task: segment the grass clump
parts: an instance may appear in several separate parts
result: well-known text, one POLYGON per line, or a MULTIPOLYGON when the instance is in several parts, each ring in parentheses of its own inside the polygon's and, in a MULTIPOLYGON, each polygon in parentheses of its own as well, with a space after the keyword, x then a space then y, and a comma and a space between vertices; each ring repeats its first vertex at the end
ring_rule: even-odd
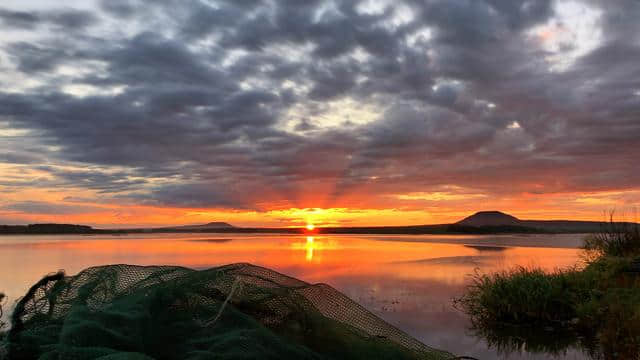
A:
POLYGON ((610 221, 604 231, 585 240, 586 262, 584 266, 550 272, 546 272, 541 269, 520 267, 492 274, 475 274, 465 293, 454 301, 455 305, 470 316, 473 330, 493 345, 503 350, 519 350, 524 349, 554 353, 570 347, 580 347, 595 358, 614 359, 640 359, 640 242, 640 233, 638 226, 610 221))
POLYGON ((476 273, 467 291, 462 297, 455 300, 456 305, 472 316, 472 320, 481 323, 493 322, 512 323, 546 323, 561 322, 574 317, 574 296, 567 297, 568 289, 572 286, 573 270, 561 271, 549 274, 540 269, 532 268, 518 267, 511 270, 499 272, 491 275, 476 273))

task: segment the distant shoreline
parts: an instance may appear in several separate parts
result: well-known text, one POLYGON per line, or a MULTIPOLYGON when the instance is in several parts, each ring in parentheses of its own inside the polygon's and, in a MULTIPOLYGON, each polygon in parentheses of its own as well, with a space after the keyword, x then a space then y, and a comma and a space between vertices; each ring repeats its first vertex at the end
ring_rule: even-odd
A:
POLYGON ((255 228, 235 227, 213 228, 181 227, 118 229, 96 229, 89 226, 65 224, 0 225, 0 235, 29 235, 110 234, 117 235, 155 233, 258 233, 291 234, 373 234, 417 235, 436 234, 440 235, 473 234, 564 234, 597 233, 603 229, 605 222, 571 221, 527 221, 527 225, 539 223, 541 227, 504 225, 492 226, 468 226, 456 224, 450 224, 399 226, 342 227, 319 227, 310 232, 304 228, 255 228))
MULTIPOLYGON (((112 229, 95 229, 87 225, 62 224, 0 225, 0 235, 41 234, 51 235, 58 234, 131 234, 158 233, 258 233, 291 234, 366 234, 422 235, 433 234, 439 235, 474 234, 478 235, 487 234, 572 234, 599 233, 608 228, 609 222, 562 220, 522 220, 508 214, 498 211, 480 211, 455 223, 447 224, 395 226, 324 227, 317 227, 310 230, 304 227, 295 228, 243 227, 237 227, 225 222, 217 221, 199 225, 188 225, 152 228, 112 229)), ((626 225, 639 225, 621 222, 615 224, 626 225)))

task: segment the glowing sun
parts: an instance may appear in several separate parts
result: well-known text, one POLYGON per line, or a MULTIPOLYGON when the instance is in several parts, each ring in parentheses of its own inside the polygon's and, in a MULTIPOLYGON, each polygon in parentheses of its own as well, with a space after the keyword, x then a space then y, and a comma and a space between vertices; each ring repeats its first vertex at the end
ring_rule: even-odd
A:
POLYGON ((307 230, 310 231, 314 230, 315 228, 316 227, 312 224, 307 224, 306 227, 307 230))

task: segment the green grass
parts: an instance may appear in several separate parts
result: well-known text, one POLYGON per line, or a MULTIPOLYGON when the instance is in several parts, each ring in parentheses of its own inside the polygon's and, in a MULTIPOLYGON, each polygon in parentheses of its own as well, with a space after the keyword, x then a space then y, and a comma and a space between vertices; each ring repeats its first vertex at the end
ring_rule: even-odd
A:
POLYGON ((581 347, 596 357, 634 359, 640 359, 640 284, 640 273, 632 272, 634 261, 640 254, 640 238, 637 227, 628 226, 623 228, 615 228, 597 235, 586 242, 585 266, 551 272, 536 268, 518 267, 510 270, 491 274, 476 274, 465 292, 461 297, 454 300, 455 306, 469 315, 475 332, 497 348, 518 350, 523 349, 556 353, 564 347, 581 347))
POLYGON ((569 289, 573 286, 574 270, 560 271, 548 275, 542 269, 518 267, 511 270, 488 275, 484 274, 476 274, 466 292, 462 297, 455 300, 455 305, 473 316, 472 320, 481 323, 491 322, 514 323, 547 324, 571 320, 575 315, 575 296, 569 289), (566 296, 569 292, 572 296, 566 296))

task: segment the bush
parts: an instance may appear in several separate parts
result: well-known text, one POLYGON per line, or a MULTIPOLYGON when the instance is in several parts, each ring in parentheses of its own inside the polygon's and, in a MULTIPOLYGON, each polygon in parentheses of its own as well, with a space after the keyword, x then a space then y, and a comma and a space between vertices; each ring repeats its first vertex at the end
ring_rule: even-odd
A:
POLYGON ((604 223, 600 232, 586 238, 584 247, 586 251, 594 254, 593 258, 597 258, 605 256, 624 257, 636 256, 640 255, 640 227, 637 223, 621 222, 615 222, 613 211, 609 215, 609 221, 604 223))

